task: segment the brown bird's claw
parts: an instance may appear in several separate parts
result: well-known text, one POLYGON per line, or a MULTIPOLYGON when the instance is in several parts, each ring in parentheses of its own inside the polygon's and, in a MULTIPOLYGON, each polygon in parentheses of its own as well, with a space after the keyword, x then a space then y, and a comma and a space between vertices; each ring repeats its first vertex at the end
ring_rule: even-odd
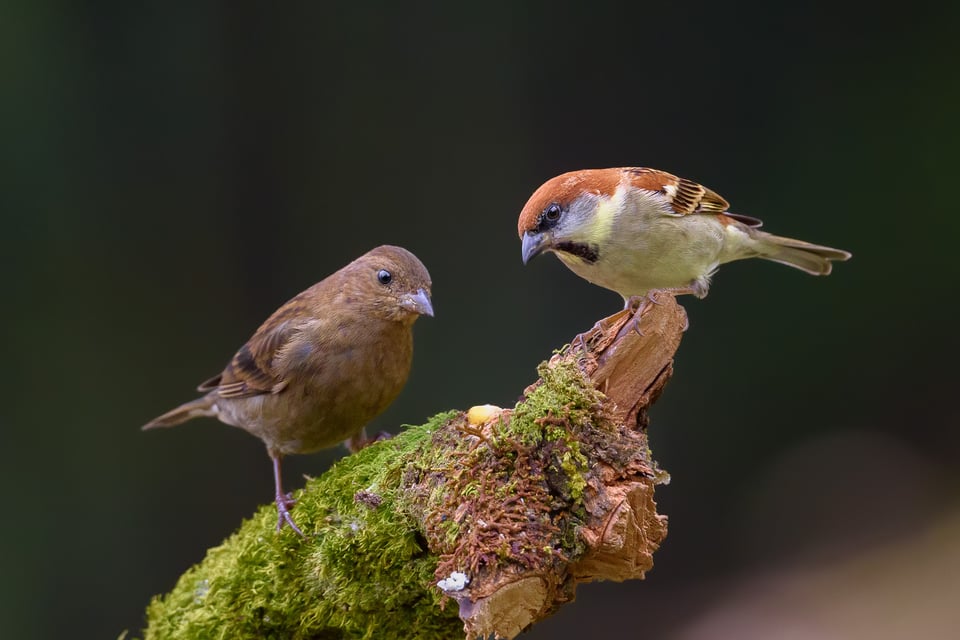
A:
POLYGON ((289 525, 291 529, 298 534, 302 539, 306 537, 296 524, 290 514, 289 509, 295 501, 284 495, 278 494, 276 497, 276 503, 278 515, 278 520, 276 529, 279 533, 285 524, 289 525))
POLYGON ((365 430, 362 430, 344 442, 345 447, 353 454, 368 446, 377 442, 388 440, 392 438, 392 434, 382 431, 371 437, 367 437, 365 430))
POLYGON ((277 532, 281 531, 285 523, 302 538, 306 537, 293 520, 289 510, 294 506, 296 502, 291 493, 284 493, 282 489, 281 476, 281 455, 270 453, 273 462, 273 466, 275 485, 275 502, 278 516, 278 520, 276 528, 277 532))
POLYGON ((389 432, 383 431, 379 431, 373 438, 369 440, 367 444, 371 444, 375 442, 379 442, 391 439, 393 436, 389 432))
POLYGON ((287 492, 287 493, 277 497, 277 501, 282 503, 284 507, 288 509, 292 509, 298 501, 293 497, 293 492, 287 492))

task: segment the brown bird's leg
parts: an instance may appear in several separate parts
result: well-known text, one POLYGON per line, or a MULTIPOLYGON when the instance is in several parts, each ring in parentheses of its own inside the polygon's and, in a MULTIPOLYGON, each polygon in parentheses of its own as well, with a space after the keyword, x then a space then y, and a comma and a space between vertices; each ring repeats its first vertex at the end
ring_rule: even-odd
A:
POLYGON ((393 437, 390 433, 383 431, 379 432, 376 436, 369 438, 366 434, 366 429, 360 429, 362 430, 344 442, 344 445, 350 453, 355 453, 366 447, 373 443, 383 441, 393 437))
POLYGON ((306 537, 295 523, 289 511, 295 503, 294 499, 283 492, 282 488, 281 473, 281 462, 282 456, 271 452, 270 456, 273 462, 273 468, 275 484, 275 499, 278 516, 278 520, 276 530, 281 531, 284 523, 290 526, 300 537, 306 537))

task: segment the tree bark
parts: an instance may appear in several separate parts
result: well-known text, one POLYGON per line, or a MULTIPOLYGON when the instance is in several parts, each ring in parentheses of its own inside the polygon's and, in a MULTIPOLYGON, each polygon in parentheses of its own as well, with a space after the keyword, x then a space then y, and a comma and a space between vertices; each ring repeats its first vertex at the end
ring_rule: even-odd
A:
POLYGON ((573 599, 578 583, 642 578, 652 566, 652 555, 666 536, 666 516, 657 515, 653 488, 668 478, 653 462, 646 437, 647 412, 671 376, 673 358, 687 323, 684 310, 667 296, 645 311, 636 332, 632 315, 625 311, 605 319, 539 367, 540 377, 512 410, 479 405, 466 412, 449 412, 341 460, 322 476, 308 482, 292 512, 308 538, 273 531, 275 511, 267 505, 198 565, 187 571, 169 594, 155 598, 148 609, 147 638, 256 637, 325 638, 472 638, 511 638, 573 599))

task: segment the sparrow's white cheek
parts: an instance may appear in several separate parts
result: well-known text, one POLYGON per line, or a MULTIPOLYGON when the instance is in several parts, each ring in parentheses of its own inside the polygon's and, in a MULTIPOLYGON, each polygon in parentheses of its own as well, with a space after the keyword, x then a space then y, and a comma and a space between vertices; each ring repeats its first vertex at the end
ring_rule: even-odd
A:
POLYGON ((589 244, 603 245, 613 235, 618 216, 624 209, 627 192, 624 187, 618 187, 612 196, 608 197, 599 196, 593 215, 583 219, 585 220, 583 241, 589 244))

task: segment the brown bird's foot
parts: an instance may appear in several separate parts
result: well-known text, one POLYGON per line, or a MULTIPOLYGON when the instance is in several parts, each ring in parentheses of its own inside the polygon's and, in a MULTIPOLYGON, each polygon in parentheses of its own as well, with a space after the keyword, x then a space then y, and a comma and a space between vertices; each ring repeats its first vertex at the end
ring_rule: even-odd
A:
POLYGON ((275 500, 281 501, 285 508, 292 509, 298 501, 293 497, 293 492, 287 492, 275 500))
POLYGON ((271 453, 271 458, 273 462, 273 466, 275 485, 275 501, 278 517, 276 529, 279 533, 285 524, 289 525, 291 529, 301 537, 306 537, 294 521, 290 513, 290 509, 295 505, 296 501, 292 496, 292 494, 284 493, 282 489, 281 476, 281 455, 275 455, 271 453))
POLYGON ((363 430, 344 442, 344 446, 353 454, 368 446, 377 442, 388 440, 392 438, 392 434, 382 431, 371 437, 367 436, 365 430, 363 430))
POLYGON ((301 537, 306 538, 304 534, 295 523, 289 510, 295 501, 284 495, 278 495, 276 498, 276 503, 278 515, 278 520, 276 529, 279 533, 282 529, 284 524, 286 524, 301 537))
POLYGON ((393 436, 389 432, 383 431, 379 431, 373 438, 368 441, 368 444, 370 444, 391 439, 393 436))

